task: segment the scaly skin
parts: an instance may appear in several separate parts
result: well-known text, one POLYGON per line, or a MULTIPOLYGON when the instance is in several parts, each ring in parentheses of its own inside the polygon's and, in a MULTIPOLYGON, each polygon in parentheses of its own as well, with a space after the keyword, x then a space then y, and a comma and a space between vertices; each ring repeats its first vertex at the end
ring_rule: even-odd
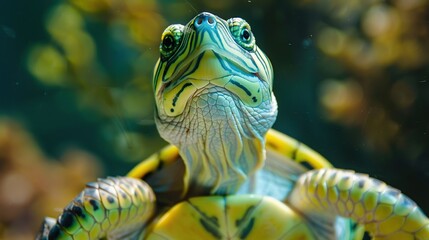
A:
POLYGON ((163 34, 160 49, 161 55, 154 72, 154 89, 157 106, 156 121, 159 132, 171 145, 140 164, 128 174, 128 178, 110 178, 91 183, 64 210, 58 220, 46 219, 39 239, 142 239, 155 228, 154 233, 171 234, 171 239, 200 239, 208 233, 215 237, 255 236, 258 240, 268 232, 267 227, 278 226, 279 239, 310 239, 303 236, 310 236, 319 239, 349 238, 345 235, 336 235, 334 230, 344 230, 353 235, 355 230, 336 223, 336 216, 351 218, 364 225, 375 239, 429 239, 429 220, 414 203, 398 191, 377 180, 350 171, 330 169, 331 165, 323 157, 297 141, 270 129, 277 115, 277 105, 272 90, 273 69, 268 58, 257 46, 249 24, 241 18, 232 18, 226 21, 209 13, 200 13, 186 25, 175 24, 167 27, 163 34), (155 198, 152 189, 140 179, 148 180, 158 196, 157 204, 163 205, 163 200, 158 191, 162 191, 164 198, 183 200, 187 193, 209 195, 188 201, 204 218, 202 222, 182 206, 188 205, 182 203, 170 208, 174 215, 154 216, 155 198), (234 195, 245 183, 261 181, 278 191, 285 191, 275 200, 269 200, 274 193, 268 191, 257 196, 268 208, 252 202, 252 196, 234 195), (243 219, 252 219, 236 232, 230 226, 224 235, 213 216, 236 212, 243 207, 243 203, 251 201, 250 205, 238 214, 232 214, 226 223, 239 226, 243 219), (202 235, 189 236, 190 231, 199 226, 192 223, 191 217, 201 222, 202 235), (238 204, 224 204, 226 210, 217 210, 205 204, 215 202, 219 203, 232 201, 238 204), (166 221, 177 227, 179 221, 188 227, 177 229, 185 233, 178 236, 166 221), (304 228, 291 230, 283 225, 293 222, 304 228), (267 173, 262 168, 265 160, 272 164, 272 171, 267 173), (265 215, 253 211, 256 205, 264 212, 268 209, 274 213, 265 215), (289 192, 298 177, 295 187, 283 206, 281 201, 289 192), (182 160, 183 172, 179 173, 176 163, 182 160), (271 159, 266 159, 265 153, 267 149, 274 154, 271 159), (273 169, 280 165, 284 166, 279 174, 273 169), (325 219, 331 220, 318 225, 314 223, 325 219), (302 174, 306 168, 317 170, 302 174), (257 175, 255 171, 261 171, 267 175, 257 175), (151 181, 147 175, 159 177, 151 181), (327 229, 326 235, 318 235, 327 229), (296 162, 297 167, 291 164, 291 160, 296 162), (261 222, 263 227, 255 227, 261 222), (277 205, 284 207, 282 212, 277 205), (165 172, 166 166, 172 166, 165 172), (226 197, 212 196, 218 194, 226 197))
POLYGON ((302 175, 299 179, 294 190, 290 196, 290 203, 310 215, 320 215, 328 217, 335 215, 350 218, 363 225, 375 240, 410 240, 414 239, 425 240, 429 239, 429 220, 415 203, 399 191, 376 179, 371 178, 366 175, 361 174, 357 174, 352 171, 333 169, 321 169, 308 172, 302 175))
POLYGON ((141 180, 132 178, 120 177, 114 178, 100 179, 96 182, 88 183, 85 189, 66 207, 56 221, 49 218, 46 219, 38 239, 73 239, 75 240, 108 238, 119 239, 132 236, 138 234, 145 222, 153 215, 155 207, 155 199, 154 194, 149 186, 141 180))
POLYGON ((277 115, 277 104, 272 91, 273 70, 269 59, 255 43, 255 39, 247 22, 240 18, 222 19, 210 13, 201 13, 185 25, 175 24, 167 27, 162 35, 160 50, 161 55, 156 65, 153 77, 156 107, 155 120, 160 135, 168 142, 178 148, 186 169, 184 179, 185 189, 203 189, 210 194, 235 194, 249 176, 262 167, 265 159, 265 141, 264 137, 273 124, 277 115))

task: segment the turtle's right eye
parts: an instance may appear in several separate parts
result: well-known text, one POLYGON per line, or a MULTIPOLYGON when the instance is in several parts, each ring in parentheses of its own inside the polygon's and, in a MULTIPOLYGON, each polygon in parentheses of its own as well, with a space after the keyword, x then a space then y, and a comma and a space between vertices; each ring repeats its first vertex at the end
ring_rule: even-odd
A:
POLYGON ((182 39, 184 26, 179 24, 173 24, 175 25, 171 25, 165 29, 163 33, 161 38, 160 51, 162 59, 166 60, 165 59, 170 57, 176 52, 180 45, 182 39))

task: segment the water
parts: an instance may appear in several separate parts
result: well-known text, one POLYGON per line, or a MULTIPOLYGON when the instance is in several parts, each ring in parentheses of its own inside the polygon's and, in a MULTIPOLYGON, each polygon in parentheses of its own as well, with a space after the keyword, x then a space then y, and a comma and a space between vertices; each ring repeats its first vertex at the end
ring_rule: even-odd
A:
MULTIPOLYGON (((154 152, 166 143, 158 136, 153 120, 152 70, 158 55, 160 35, 164 28, 171 23, 185 23, 199 11, 210 11, 224 18, 239 16, 248 21, 256 38, 256 43, 271 59, 275 73, 274 90, 279 103, 279 115, 275 128, 300 140, 326 156, 336 166, 367 173, 400 189, 420 204, 425 213, 429 212, 426 189, 429 178, 429 117, 427 110, 429 106, 428 59, 425 53, 429 49, 427 29, 428 3, 421 1, 397 1, 393 4, 328 0, 323 3, 271 0, 233 2, 225 0, 215 1, 168 0, 152 1, 111 1, 111 5, 99 0, 90 1, 48 1, 28 2, 24 7, 14 2, 2 3, 0 21, 0 117, 5 120, 0 125, 18 139, 13 151, 34 153, 34 149, 42 153, 34 165, 7 152, 11 149, 11 137, 0 138, 1 175, 14 176, 31 191, 30 196, 40 200, 44 190, 34 182, 39 178, 28 174, 30 169, 40 168, 41 173, 82 169, 94 169, 84 175, 89 180, 101 175, 122 175, 140 160, 154 152), (71 150, 81 153, 67 159, 71 150), (28 144, 26 134, 37 144, 28 144), (82 163, 81 159, 92 159, 87 163, 82 163), (82 168, 71 169, 79 164, 82 168), (51 167, 47 162, 55 162, 51 167)), ((6 238, 28 238, 45 212, 30 214, 33 202, 21 201, 22 212, 0 215, 1 224, 9 228, 0 232, 6 238), (24 225, 28 231, 17 231, 24 225)), ((82 185, 77 185, 66 193, 71 197, 82 185)), ((9 208, 8 202, 2 202, 0 197, 0 209, 9 208)), ((0 193, 5 180, 0 178, 0 193)), ((49 182, 49 176, 45 175, 43 181, 49 182)))

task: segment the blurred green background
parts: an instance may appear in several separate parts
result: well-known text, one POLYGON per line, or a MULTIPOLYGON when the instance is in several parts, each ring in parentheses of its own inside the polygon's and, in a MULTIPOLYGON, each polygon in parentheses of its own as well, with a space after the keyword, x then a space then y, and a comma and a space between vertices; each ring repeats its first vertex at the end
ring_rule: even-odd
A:
POLYGON ((100 176, 125 174, 136 163, 166 144, 158 135, 153 120, 154 101, 151 86, 152 69, 159 55, 158 50, 160 35, 165 27, 173 23, 186 23, 200 11, 209 11, 225 19, 238 16, 248 20, 256 37, 258 46, 270 57, 275 71, 274 89, 279 105, 279 115, 275 128, 300 140, 326 156, 335 166, 367 173, 400 189, 418 203, 425 212, 429 213, 429 5, 426 0, 303 0, 265 0, 219 1, 201 0, 41 0, 32 2, 4 1, 0 4, 0 239, 31 239, 44 215, 57 215, 62 207, 88 182, 100 176))

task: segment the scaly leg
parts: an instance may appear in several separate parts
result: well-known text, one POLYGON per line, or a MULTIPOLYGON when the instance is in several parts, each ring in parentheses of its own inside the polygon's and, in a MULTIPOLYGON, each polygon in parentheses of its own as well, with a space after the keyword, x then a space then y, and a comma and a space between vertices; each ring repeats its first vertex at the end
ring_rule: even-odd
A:
POLYGON ((429 240, 429 220, 416 204, 398 190, 389 186, 382 182, 362 174, 357 174, 352 171, 341 170, 337 169, 321 169, 308 172, 302 175, 299 179, 289 199, 291 205, 308 215, 317 214, 326 216, 335 215, 350 218, 363 225, 373 238, 379 240, 392 240, 397 239, 403 240, 414 239, 429 240))
POLYGON ((144 182, 138 179, 125 177, 110 177, 106 179, 100 179, 96 182, 88 183, 85 188, 68 206, 64 208, 63 213, 55 220, 51 218, 46 218, 37 239, 98 239, 102 238, 115 239, 133 239, 137 237, 148 219, 152 216, 155 209, 155 199, 154 194, 149 186, 144 182))

